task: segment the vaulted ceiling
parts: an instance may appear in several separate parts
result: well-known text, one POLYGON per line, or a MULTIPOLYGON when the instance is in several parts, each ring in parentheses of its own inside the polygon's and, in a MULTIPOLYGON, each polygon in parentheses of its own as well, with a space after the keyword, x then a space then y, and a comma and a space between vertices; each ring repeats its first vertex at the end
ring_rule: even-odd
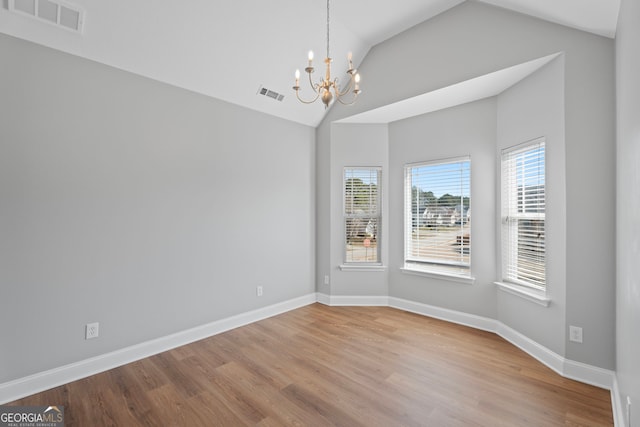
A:
MULTIPOLYGON (((146 0, 65 0, 64 3, 76 6, 85 12, 83 31, 79 34, 10 10, 10 5, 23 0, 5 0, 0 11, 0 32, 148 77, 163 82, 289 120, 313 126, 320 122, 325 112, 322 103, 306 106, 298 102, 293 91, 294 71, 305 67, 308 49, 316 52, 316 66, 319 71, 326 49, 326 0, 243 0, 222 2, 218 0, 188 0, 171 2, 146 0), (261 87, 286 95, 281 102, 259 94, 261 87)), ((333 72, 346 70, 346 54, 351 50, 356 67, 373 46, 464 1, 455 0, 331 0, 331 54, 334 59, 333 72)), ((615 37, 620 0, 467 0, 483 2, 610 38, 615 37)), ((367 82, 365 75, 361 84, 365 91, 367 82)))

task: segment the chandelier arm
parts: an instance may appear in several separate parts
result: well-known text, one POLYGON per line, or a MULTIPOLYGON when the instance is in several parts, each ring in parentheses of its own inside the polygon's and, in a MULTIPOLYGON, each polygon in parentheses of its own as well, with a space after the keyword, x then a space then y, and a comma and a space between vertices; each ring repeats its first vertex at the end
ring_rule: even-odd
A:
POLYGON ((319 83, 314 83, 311 76, 311 73, 308 73, 308 77, 310 86, 315 93, 316 91, 319 95, 319 91, 320 85, 319 83))
POLYGON ((313 99, 308 101, 301 98, 299 94, 299 90, 296 90, 296 96, 299 101, 305 104, 311 104, 315 102, 319 98, 320 94, 318 92, 316 95, 313 99))
POLYGON ((344 102, 341 96, 337 96, 336 98, 341 104, 346 106, 353 105, 356 101, 358 97, 358 95, 359 94, 355 93, 352 100, 349 102, 344 102))
POLYGON ((355 82, 355 78, 352 74, 348 85, 343 91, 338 90, 339 86, 338 84, 339 80, 340 79, 336 78, 335 77, 334 84, 335 92, 337 97, 339 98, 345 95, 350 92, 351 92, 354 87, 355 82))

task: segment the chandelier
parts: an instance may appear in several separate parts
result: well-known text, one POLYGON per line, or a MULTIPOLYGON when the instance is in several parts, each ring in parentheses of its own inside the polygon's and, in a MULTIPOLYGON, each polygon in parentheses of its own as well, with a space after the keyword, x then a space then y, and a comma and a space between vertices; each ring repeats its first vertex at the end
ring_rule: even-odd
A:
POLYGON ((293 88, 299 101, 306 104, 310 104, 320 98, 327 109, 335 95, 335 99, 344 105, 350 105, 354 103, 358 95, 361 91, 359 87, 360 76, 353 67, 351 51, 348 55, 348 64, 349 68, 346 72, 349 77, 348 85, 341 91, 338 78, 332 80, 331 75, 331 64, 332 60, 329 53, 330 41, 330 17, 329 0, 327 0, 327 52, 325 60, 326 68, 324 78, 317 83, 313 83, 311 74, 314 72, 313 61, 313 51, 309 51, 308 58, 308 65, 305 70, 309 77, 309 83, 312 89, 316 94, 314 98, 310 100, 306 100, 300 97, 300 71, 296 69, 295 76, 295 85, 293 88), (344 98, 349 93, 353 94, 347 102, 344 98))

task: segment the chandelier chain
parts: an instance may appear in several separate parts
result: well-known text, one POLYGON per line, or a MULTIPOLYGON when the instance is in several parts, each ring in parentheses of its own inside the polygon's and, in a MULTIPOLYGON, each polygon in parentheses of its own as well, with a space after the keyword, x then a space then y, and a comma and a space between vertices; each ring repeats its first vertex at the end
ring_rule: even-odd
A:
POLYGON ((330 34, 329 36, 330 28, 330 17, 329 0, 327 0, 327 53, 326 57, 330 59, 330 34))

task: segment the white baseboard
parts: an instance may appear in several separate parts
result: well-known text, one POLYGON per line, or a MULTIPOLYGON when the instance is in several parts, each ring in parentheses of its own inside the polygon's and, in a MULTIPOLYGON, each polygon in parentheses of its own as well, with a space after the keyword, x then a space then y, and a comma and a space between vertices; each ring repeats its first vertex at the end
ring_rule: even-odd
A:
POLYGON ((503 338, 539 361, 560 375, 565 376, 563 367, 564 367, 565 358, 517 331, 502 323, 497 321, 497 325, 496 334, 503 338))
POLYGON ((331 298, 329 295, 322 293, 316 293, 317 302, 318 302, 322 304, 330 306, 331 304, 331 298))
POLYGON ((527 353, 562 376, 605 389, 612 390, 615 372, 564 358, 556 353, 497 320, 447 309, 395 298, 390 298, 390 306, 460 324, 495 333, 527 353))
POLYGON ((566 359, 497 320, 457 311, 393 297, 381 296, 335 296, 318 293, 314 293, 213 322, 184 331, 71 364, 0 384, 0 405, 9 402, 135 361, 242 326, 298 308, 317 302, 332 306, 388 306, 423 315, 495 333, 527 353, 562 376, 606 389, 611 389, 615 426, 624 427, 623 407, 617 384, 615 372, 566 359))
MULTIPOLYGON (((609 390, 613 390, 615 376, 615 372, 564 358, 556 353, 497 320, 489 318, 407 300, 388 296, 388 306, 470 327, 495 333, 527 353, 562 376, 568 378, 609 390)), ((330 303, 318 300, 329 305, 367 305, 368 298, 382 298, 380 297, 336 297, 339 303, 334 304, 333 297, 326 296, 330 303)), ((377 305, 381 305, 382 299, 377 299, 377 305)))
POLYGON ((556 372, 562 375, 563 369, 563 358, 550 350, 507 326, 497 320, 485 317, 429 305, 397 298, 390 298, 390 306, 415 313, 471 327, 477 329, 495 333, 527 353, 552 369, 556 372))
POLYGON ((616 375, 614 371, 601 368, 568 359, 564 359, 563 376, 572 379, 612 391, 614 386, 616 375))
POLYGON ((386 296, 351 296, 329 295, 318 293, 318 302, 331 306, 389 306, 389 298, 386 296))
POLYGON ((472 327, 476 329, 492 332, 496 332, 498 322, 493 319, 457 311, 394 297, 389 297, 389 306, 422 315, 443 320, 454 323, 472 327))
POLYGON ((317 295, 313 293, 307 295, 220 320, 112 352, 35 374, 26 377, 0 384, 0 405, 46 390, 138 360, 224 332, 242 326, 298 308, 317 302, 317 295))
POLYGON ((624 412, 625 405, 621 396, 617 379, 617 376, 614 376, 613 385, 611 390, 612 410, 613 408, 614 426, 617 427, 626 427, 625 416, 624 412))

